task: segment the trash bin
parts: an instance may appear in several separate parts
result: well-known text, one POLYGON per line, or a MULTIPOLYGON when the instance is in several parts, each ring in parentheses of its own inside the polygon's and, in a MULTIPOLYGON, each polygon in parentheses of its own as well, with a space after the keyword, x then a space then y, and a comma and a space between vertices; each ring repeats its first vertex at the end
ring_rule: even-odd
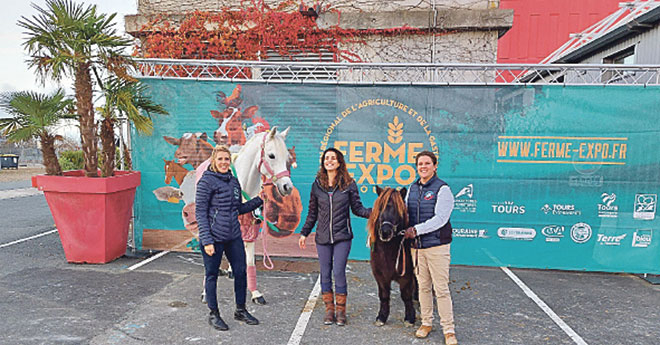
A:
POLYGON ((14 169, 18 169, 18 162, 19 156, 14 154, 3 154, 1 155, 0 156, 0 168, 4 169, 8 169, 12 168, 14 169))

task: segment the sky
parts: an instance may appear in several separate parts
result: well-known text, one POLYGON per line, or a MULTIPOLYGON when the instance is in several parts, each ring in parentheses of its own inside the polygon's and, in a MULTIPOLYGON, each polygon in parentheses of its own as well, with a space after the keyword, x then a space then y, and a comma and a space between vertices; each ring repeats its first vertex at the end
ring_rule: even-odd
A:
MULTIPOLYGON (((30 4, 35 4, 41 7, 45 7, 45 0, 0 0, 2 10, 0 12, 0 62, 0 92, 25 91, 35 91, 45 93, 50 93, 57 89, 58 84, 48 81, 44 86, 37 80, 33 71, 28 69, 22 44, 25 37, 17 23, 22 16, 29 18, 38 13, 30 4)), ((97 11, 104 13, 117 13, 115 19, 117 32, 124 33, 124 15, 137 13, 137 0, 85 0, 76 2, 97 6, 97 11)), ((73 94, 71 79, 60 82, 68 94, 73 94)), ((63 128, 63 135, 72 136, 71 129, 63 128)), ((0 118, 9 116, 0 110, 0 118)))

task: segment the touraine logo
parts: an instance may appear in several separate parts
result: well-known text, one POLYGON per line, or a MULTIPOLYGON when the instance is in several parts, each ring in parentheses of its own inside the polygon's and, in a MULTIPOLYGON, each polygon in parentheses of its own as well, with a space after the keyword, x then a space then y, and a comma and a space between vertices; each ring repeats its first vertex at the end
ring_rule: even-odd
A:
POLYGON ((523 240, 530 241, 534 239, 536 235, 536 230, 532 228, 525 228, 507 227, 503 227, 498 229, 497 234, 501 239, 512 240, 523 240))

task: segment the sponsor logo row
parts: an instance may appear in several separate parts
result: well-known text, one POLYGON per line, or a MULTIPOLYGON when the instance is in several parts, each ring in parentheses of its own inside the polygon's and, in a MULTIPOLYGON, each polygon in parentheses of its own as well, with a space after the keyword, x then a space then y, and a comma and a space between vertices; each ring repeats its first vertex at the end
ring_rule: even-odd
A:
MULTIPOLYGON (((633 209, 633 218, 641 220, 651 220, 655 219, 657 200, 657 194, 636 194, 633 209)), ((470 184, 463 188, 455 195, 454 210, 465 213, 476 213, 477 207, 477 201, 474 197, 474 186, 470 184)), ((598 217, 605 218, 618 218, 619 214, 619 206, 615 204, 617 198, 615 193, 611 193, 603 192, 600 198, 601 202, 597 204, 598 213, 598 217)), ((540 209, 545 215, 574 216, 580 216, 584 213, 573 204, 568 204, 546 203, 540 209)), ((502 214, 523 215, 529 210, 526 206, 512 201, 503 201, 491 203, 491 212, 495 214, 502 214)))
MULTIPOLYGON (((630 243, 632 247, 639 248, 646 248, 651 244, 653 235, 653 229, 638 229, 633 233, 632 238, 627 240, 629 234, 608 235, 599 233, 594 236, 590 225, 584 222, 580 222, 573 225, 568 229, 562 225, 549 225, 544 227, 540 230, 540 234, 544 237, 546 242, 556 243, 561 241, 567 234, 574 243, 581 244, 586 243, 593 239, 600 245, 609 246, 619 246, 623 244, 630 243)), ((504 240, 515 240, 530 241, 537 237, 537 230, 533 228, 513 227, 501 227, 497 229, 497 237, 504 240)), ((453 237, 464 238, 491 238, 487 229, 453 228, 453 237)))

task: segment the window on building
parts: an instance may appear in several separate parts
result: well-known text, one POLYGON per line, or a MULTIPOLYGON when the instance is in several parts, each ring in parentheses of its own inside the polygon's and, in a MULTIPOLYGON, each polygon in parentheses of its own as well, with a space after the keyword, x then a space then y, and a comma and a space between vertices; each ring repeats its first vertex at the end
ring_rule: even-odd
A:
POLYGON ((616 64, 631 65, 635 63, 635 45, 625 49, 621 51, 615 53, 603 59, 603 64, 616 64))
MULTIPOLYGON (((608 56, 603 59, 603 64, 630 65, 635 64, 635 45, 632 46, 608 56)), ((608 71, 603 74, 602 81, 605 83, 613 83, 621 80, 627 76, 635 75, 633 71, 608 71)))

